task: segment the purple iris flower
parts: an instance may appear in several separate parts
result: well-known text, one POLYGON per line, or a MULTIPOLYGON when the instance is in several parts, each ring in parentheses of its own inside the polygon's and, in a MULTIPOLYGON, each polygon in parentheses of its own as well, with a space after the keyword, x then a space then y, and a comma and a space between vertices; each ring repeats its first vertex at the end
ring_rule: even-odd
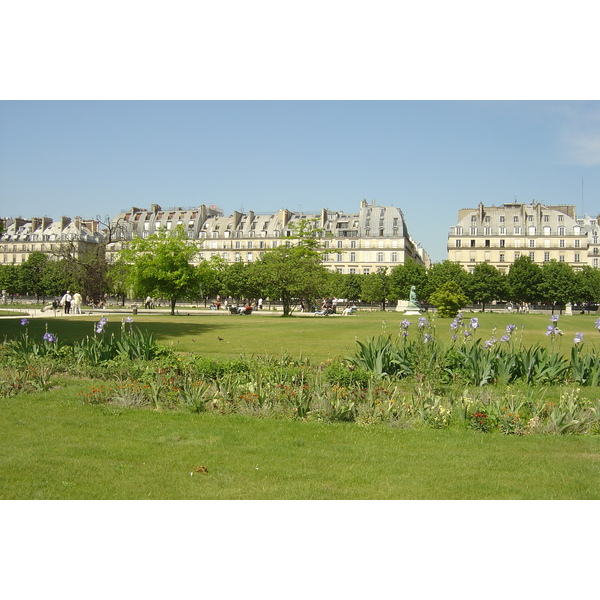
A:
POLYGON ((29 325, 29 323, 28 319, 24 318, 22 318, 20 323, 22 327, 23 326, 29 325))
POLYGON ((53 334, 49 332, 46 332, 43 336, 43 340, 50 343, 55 343, 56 341, 56 336, 53 334))

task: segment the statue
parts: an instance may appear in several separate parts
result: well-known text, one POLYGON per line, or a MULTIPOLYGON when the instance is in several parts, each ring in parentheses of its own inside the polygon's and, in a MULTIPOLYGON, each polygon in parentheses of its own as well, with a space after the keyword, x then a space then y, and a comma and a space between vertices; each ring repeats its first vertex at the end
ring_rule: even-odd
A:
POLYGON ((420 305, 416 295, 416 287, 413 285, 410 290, 409 297, 409 303, 408 308, 413 308, 420 309, 420 305))
POLYGON ((416 288, 413 284, 410 289, 409 298, 408 304, 404 310, 405 314, 420 314, 422 311, 422 309, 416 295, 416 288))

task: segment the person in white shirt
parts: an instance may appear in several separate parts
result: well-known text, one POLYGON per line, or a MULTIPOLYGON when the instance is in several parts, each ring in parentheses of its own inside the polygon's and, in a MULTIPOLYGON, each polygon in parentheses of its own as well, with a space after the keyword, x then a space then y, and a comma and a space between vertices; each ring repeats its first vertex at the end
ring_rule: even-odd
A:
POLYGON ((64 308, 64 313, 69 315, 71 306, 72 298, 70 291, 67 291, 64 295, 61 300, 61 304, 64 308))

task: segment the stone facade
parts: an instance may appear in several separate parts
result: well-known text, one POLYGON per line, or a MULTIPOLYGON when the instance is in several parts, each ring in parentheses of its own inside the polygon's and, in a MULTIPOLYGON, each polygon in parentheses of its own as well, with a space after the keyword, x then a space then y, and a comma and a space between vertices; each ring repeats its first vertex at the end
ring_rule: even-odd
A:
POLYGON ((466 270, 472 271, 476 264, 486 261, 506 273, 513 262, 521 256, 529 256, 537 265, 553 260, 569 263, 576 271, 587 265, 599 267, 598 224, 599 219, 590 217, 577 218, 574 205, 545 205, 533 202, 529 205, 521 203, 506 203, 500 206, 485 207, 481 202, 478 207, 459 210, 457 225, 450 228, 447 247, 449 260, 460 263, 466 270))
POLYGON ((324 264, 328 269, 342 273, 368 274, 382 267, 390 268, 403 263, 408 258, 426 266, 430 263, 428 255, 409 235, 402 211, 396 207, 384 206, 362 200, 358 213, 346 213, 324 209, 315 215, 281 209, 276 213, 236 212, 226 217, 217 206, 202 206, 190 209, 178 208, 164 210, 156 204, 147 209, 132 208, 117 215, 110 223, 114 241, 107 245, 108 260, 114 260, 123 243, 134 237, 147 237, 160 229, 171 230, 181 225, 191 240, 202 240, 202 247, 197 260, 208 260, 211 256, 218 255, 228 262, 251 262, 257 260, 264 251, 286 243, 295 231, 294 226, 302 220, 313 222, 315 227, 323 231, 323 244, 329 251, 324 257, 324 264))
POLYGON ((21 218, 11 219, 1 219, 2 231, 0 235, 0 260, 2 264, 21 264, 25 262, 31 253, 37 251, 45 253, 54 258, 58 255, 61 247, 67 244, 76 256, 87 247, 104 242, 104 236, 100 229, 99 222, 94 220, 85 220, 80 217, 71 218, 63 217, 57 222, 47 217, 35 218, 29 220, 21 218))

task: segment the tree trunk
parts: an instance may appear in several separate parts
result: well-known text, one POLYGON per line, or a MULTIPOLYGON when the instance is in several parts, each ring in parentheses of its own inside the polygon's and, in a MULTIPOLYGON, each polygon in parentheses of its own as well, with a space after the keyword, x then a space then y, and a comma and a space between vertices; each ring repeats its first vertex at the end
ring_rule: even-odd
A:
POLYGON ((173 297, 170 301, 171 305, 171 314, 173 317, 175 313, 175 309, 177 298, 173 297))

